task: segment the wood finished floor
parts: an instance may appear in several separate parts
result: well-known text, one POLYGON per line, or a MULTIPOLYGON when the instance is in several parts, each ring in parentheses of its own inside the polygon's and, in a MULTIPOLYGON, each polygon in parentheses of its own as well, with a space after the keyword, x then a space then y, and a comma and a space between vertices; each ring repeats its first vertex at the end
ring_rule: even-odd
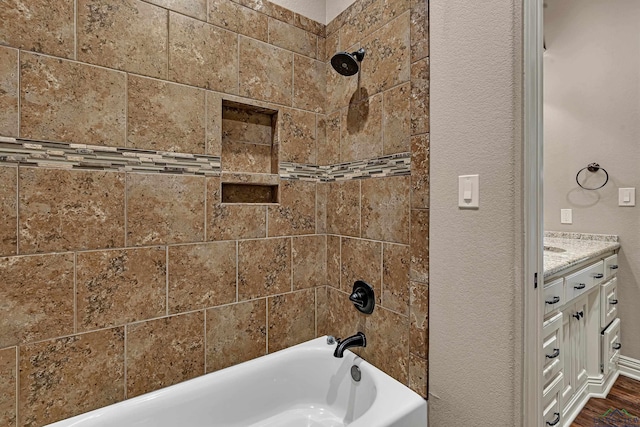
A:
MULTIPOLYGON (((626 410, 632 416, 640 418, 640 382, 620 375, 611 390, 606 399, 591 398, 570 427, 588 427, 621 426, 621 424, 608 424, 605 422, 606 418, 600 418, 610 409, 626 410)), ((631 423, 633 424, 623 424, 631 427, 640 426, 640 424, 631 423)))

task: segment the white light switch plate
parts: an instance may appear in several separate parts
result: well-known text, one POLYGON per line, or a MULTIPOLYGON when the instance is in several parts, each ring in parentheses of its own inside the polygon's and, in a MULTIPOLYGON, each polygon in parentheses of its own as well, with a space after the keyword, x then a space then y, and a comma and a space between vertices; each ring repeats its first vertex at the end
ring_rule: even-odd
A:
POLYGON ((561 224, 572 224, 572 209, 561 209, 561 224))
POLYGON ((619 188, 619 206, 635 206, 635 188, 619 188))
POLYGON ((475 209, 479 208, 479 175, 465 175, 463 176, 459 176, 459 190, 458 199, 460 208, 470 208, 475 209))

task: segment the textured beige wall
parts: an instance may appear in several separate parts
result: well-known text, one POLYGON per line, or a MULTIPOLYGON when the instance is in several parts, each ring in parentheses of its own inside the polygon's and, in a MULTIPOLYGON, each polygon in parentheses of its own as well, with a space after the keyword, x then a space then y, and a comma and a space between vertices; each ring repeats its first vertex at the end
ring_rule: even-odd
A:
POLYGON ((434 0, 430 2, 431 53, 431 216, 430 229, 429 424, 437 427, 478 426, 521 426, 521 366, 522 316, 521 311, 523 214, 521 210, 522 190, 521 80, 521 2, 506 0, 490 0, 479 2, 434 0), (480 174, 480 210, 460 210, 457 206, 457 175, 480 174))
MULTIPOLYGON (((544 205, 545 229, 614 234, 619 234, 621 243, 619 279, 620 315, 622 322, 623 354, 640 360, 640 312, 637 308, 640 300, 640 207, 618 207, 618 187, 640 187, 640 144, 640 26, 640 3, 635 0, 548 0, 545 12, 545 33, 547 49, 544 58, 545 167, 544 171, 545 189, 544 205), (610 174, 610 182, 602 190, 588 191, 580 189, 574 180, 577 171, 592 162, 599 162, 610 174), (560 224, 560 211, 563 207, 573 209, 573 225, 560 224)), ((594 176, 588 183, 599 185, 600 181, 594 176)))

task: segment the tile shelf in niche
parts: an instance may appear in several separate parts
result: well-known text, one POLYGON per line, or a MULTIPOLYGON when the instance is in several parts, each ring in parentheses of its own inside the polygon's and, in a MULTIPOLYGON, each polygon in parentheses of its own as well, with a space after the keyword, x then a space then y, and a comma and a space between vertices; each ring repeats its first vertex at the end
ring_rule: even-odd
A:
POLYGON ((222 100, 222 149, 221 164, 223 172, 221 179, 221 202, 232 204, 274 204, 279 202, 279 169, 276 137, 278 111, 256 106, 226 100, 222 100))

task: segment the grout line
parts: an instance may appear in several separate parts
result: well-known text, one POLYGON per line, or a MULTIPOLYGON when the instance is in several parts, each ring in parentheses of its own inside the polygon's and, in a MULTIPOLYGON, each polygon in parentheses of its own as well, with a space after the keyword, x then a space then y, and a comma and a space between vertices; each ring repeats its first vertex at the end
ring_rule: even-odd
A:
POLYGON ((78 267, 77 258, 77 253, 74 252, 73 255, 74 268, 73 283, 74 284, 73 291, 73 328, 74 334, 78 334, 78 329, 77 320, 78 316, 77 305, 77 291, 78 293, 77 284, 77 271, 78 267))
POLYGON ((343 238, 342 236, 338 236, 339 242, 339 265, 338 274, 339 272, 338 289, 341 290, 342 288, 342 242, 343 238))
POLYGON ((293 271, 294 273, 293 258, 293 237, 290 237, 290 276, 291 292, 295 291, 294 290, 294 276, 293 271))
POLYGON ((165 299, 166 315, 169 316, 169 247, 165 245, 165 264, 166 262, 165 271, 165 299))
POLYGON ((236 288, 235 303, 239 302, 239 241, 237 240, 235 242, 236 250, 236 254, 235 260, 236 258, 236 288))
POLYGON ((265 302, 265 333, 266 337, 265 344, 265 354, 269 354, 269 350, 268 352, 269 346, 269 307, 268 300, 269 296, 264 298, 265 302))
POLYGON ((19 188, 20 180, 20 176, 19 172, 20 168, 19 165, 16 169, 16 188, 15 186, 16 194, 16 225, 15 223, 16 229, 16 256, 20 254, 20 208, 19 210, 20 204, 20 192, 19 188))
POLYGON ((125 401, 127 399, 128 391, 127 382, 128 384, 128 377, 127 373, 128 369, 128 365, 127 360, 128 360, 127 353, 128 345, 127 347, 128 336, 127 329, 128 331, 127 325, 123 325, 124 333, 124 397, 125 401))
POLYGON ((78 18, 78 9, 77 0, 74 0, 74 56, 73 60, 77 60, 78 54, 78 24, 77 26, 78 18))
POLYGON ((21 66, 21 51, 19 48, 17 51, 17 81, 18 85, 17 89, 18 111, 18 118, 17 123, 18 127, 17 131, 17 135, 20 136, 21 132, 21 116, 22 102, 21 97, 22 99, 22 93, 21 88, 22 90, 21 66))
POLYGON ((126 248, 130 246, 128 240, 128 196, 129 188, 128 190, 129 178, 129 173, 124 173, 124 203, 123 202, 124 208, 124 247, 126 248))
MULTIPOLYGON (((241 82, 240 75, 241 74, 240 69, 241 48, 240 47, 241 38, 239 33, 238 33, 236 38, 236 42, 237 58, 236 57, 237 82, 236 93, 239 94, 240 92, 240 86, 241 82)), ((222 127, 222 123, 221 125, 221 129, 222 127)))
POLYGON ((276 236, 269 236, 269 223, 268 206, 265 206, 265 238, 274 237, 276 236))
POLYGON ((203 341, 204 365, 204 371, 203 375, 207 373, 207 320, 207 310, 203 308, 204 316, 204 320, 203 331, 204 337, 203 341))
POLYGON ((207 242, 207 226, 208 206, 208 181, 206 177, 205 176, 204 183, 204 241, 207 242))
POLYGON ((384 282, 384 243, 380 243, 380 253, 381 257, 380 262, 380 278, 379 276, 380 284, 380 305, 383 306, 385 305, 383 296, 384 296, 385 283, 384 282))
MULTIPOLYGON (((169 80, 170 60, 170 16, 171 14, 169 10, 167 10, 167 28, 166 47, 167 53, 166 60, 167 58, 166 65, 166 73, 165 75, 167 80, 169 80)), ((207 3, 208 5, 208 0, 207 3)))
POLYGON ((319 226, 318 204, 318 188, 319 184, 317 181, 315 184, 315 234, 319 234, 318 230, 319 226))
POLYGON ((362 237, 362 227, 363 229, 362 220, 362 180, 358 180, 359 194, 359 237, 363 238, 362 237))
POLYGON ((129 73, 125 73, 125 92, 124 96, 125 104, 124 131, 124 135, 123 146, 128 148, 129 144, 128 138, 129 134, 129 73))
POLYGON ((15 375, 16 379, 15 394, 15 425, 20 425, 19 421, 20 419, 20 408, 19 404, 20 384, 20 356, 19 347, 20 346, 16 345, 15 350, 15 375))

